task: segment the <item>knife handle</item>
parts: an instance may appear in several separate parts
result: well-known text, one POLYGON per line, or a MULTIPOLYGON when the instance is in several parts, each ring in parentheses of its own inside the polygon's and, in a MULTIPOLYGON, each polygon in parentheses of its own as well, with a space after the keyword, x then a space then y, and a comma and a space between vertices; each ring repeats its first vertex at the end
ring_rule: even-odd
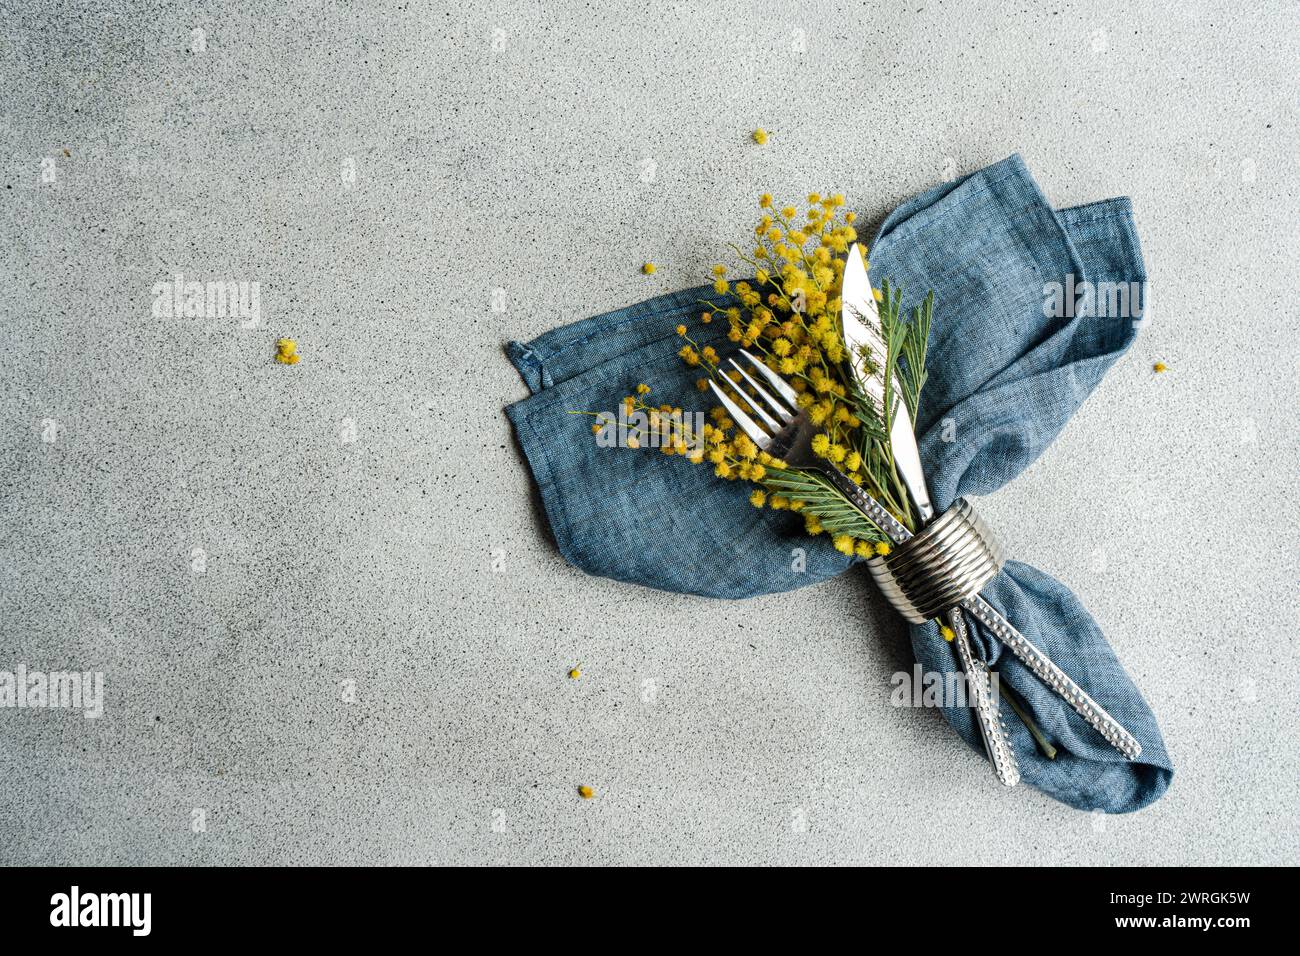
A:
POLYGON ((954 643, 969 685, 975 696, 974 707, 976 722, 981 734, 989 760, 1000 783, 1006 787, 1014 787, 1020 780, 1020 772, 996 701, 992 693, 990 672, 986 664, 974 656, 962 610, 957 606, 948 612, 948 619, 955 634, 954 643))

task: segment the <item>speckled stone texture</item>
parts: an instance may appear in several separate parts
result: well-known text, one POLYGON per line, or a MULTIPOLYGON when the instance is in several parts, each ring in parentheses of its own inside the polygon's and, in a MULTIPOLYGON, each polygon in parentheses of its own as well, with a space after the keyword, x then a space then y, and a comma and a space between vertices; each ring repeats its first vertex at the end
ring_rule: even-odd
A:
POLYGON ((89 4, 0 3, 0 198, 0 669, 103 671, 105 713, 0 708, 0 860, 7 863, 1297 863, 1298 773, 1296 332, 1300 229, 1299 36, 1294 3, 577 3, 117 3, 89 4), (553 546, 501 407, 526 394, 500 343, 696 282, 750 219, 757 193, 841 189, 867 223, 916 191, 1020 151, 1057 205, 1132 195, 1151 279, 1152 322, 1053 447, 1028 473, 979 507, 1013 552, 1069 583, 1094 613, 1159 716, 1179 772, 1166 798, 1132 817, 1079 814, 1025 787, 1006 793, 935 712, 890 707, 890 674, 912 666, 904 629, 861 574, 791 595, 726 604, 593 580, 564 565, 553 546), (152 286, 175 276, 260 283, 260 320, 155 317, 152 286), (272 361, 279 336, 297 339, 301 365, 272 361))

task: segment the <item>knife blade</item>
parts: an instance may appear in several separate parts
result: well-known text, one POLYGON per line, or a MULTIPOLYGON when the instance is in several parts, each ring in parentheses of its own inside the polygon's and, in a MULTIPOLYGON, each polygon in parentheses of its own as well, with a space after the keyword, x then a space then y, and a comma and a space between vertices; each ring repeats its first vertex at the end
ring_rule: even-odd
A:
MULTIPOLYGON (((845 268, 841 292, 842 329, 850 355, 850 364, 859 389, 876 403, 883 421, 887 420, 884 408, 885 389, 882 376, 887 353, 879 312, 859 245, 855 243, 850 249, 845 268)), ((927 488, 911 419, 895 374, 891 389, 893 416, 889 436, 890 446, 899 475, 918 512, 922 525, 934 518, 934 508, 927 488)))
MULTIPOLYGON (((882 421, 890 421, 884 410, 885 392, 883 374, 887 353, 883 327, 860 247, 855 243, 849 251, 841 289, 842 328, 855 381, 862 394, 875 402, 882 421)), ((972 705, 990 763, 1003 786, 1013 786, 1019 781, 1019 772, 1002 724, 1000 712, 990 693, 990 678, 987 665, 974 655, 960 609, 954 608, 949 615, 954 630, 958 663, 967 676, 975 696, 972 705)), ((896 373, 890 391, 893 413, 889 434, 890 447, 896 468, 923 525, 934 517, 934 509, 928 493, 912 423, 896 373)))

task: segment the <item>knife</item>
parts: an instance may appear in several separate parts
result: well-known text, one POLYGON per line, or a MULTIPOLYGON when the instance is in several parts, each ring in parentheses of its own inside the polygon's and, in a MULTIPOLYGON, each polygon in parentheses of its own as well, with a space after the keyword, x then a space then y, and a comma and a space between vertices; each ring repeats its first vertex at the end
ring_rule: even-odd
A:
MULTIPOLYGON (((913 426, 896 373, 891 384, 892 423, 886 413, 884 381, 871 367, 883 368, 888 353, 877 305, 860 247, 856 242, 850 249, 844 272, 841 293, 842 330, 850 355, 850 367, 859 390, 876 404, 882 422, 889 422, 889 444, 896 468, 923 525, 934 517, 934 508, 928 493, 913 426)), ((987 664, 974 654, 960 609, 954 608, 949 615, 959 662, 966 674, 974 700, 975 720, 995 775, 1004 786, 1014 786, 1021 777, 995 701, 990 693, 991 677, 987 664)))
MULTIPOLYGON (((841 293, 843 334, 851 355, 850 362, 858 387, 877 404, 883 422, 890 421, 884 410, 885 386, 879 375, 871 374, 867 359, 883 367, 887 353, 877 304, 868 277, 860 247, 856 242, 850 249, 844 273, 841 293)), ((924 525, 934 517, 934 508, 927 489, 911 418, 902 396, 899 380, 895 374, 891 390, 893 418, 889 434, 890 449, 901 479, 924 525)))

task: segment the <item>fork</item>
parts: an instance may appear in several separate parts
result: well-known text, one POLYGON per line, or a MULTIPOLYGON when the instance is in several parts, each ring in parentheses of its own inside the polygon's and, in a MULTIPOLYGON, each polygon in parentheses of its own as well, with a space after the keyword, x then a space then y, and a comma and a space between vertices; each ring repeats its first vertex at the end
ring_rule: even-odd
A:
MULTIPOLYGON (((736 394, 750 409, 752 416, 710 379, 710 388, 742 430, 756 446, 793 468, 819 471, 896 545, 909 541, 913 534, 875 499, 829 461, 814 454, 811 441, 821 430, 812 422, 806 409, 798 408, 798 393, 779 375, 743 348, 740 353, 753 367, 757 379, 732 358, 729 363, 753 391, 752 397, 737 389, 736 394)), ((1143 751, 1134 737, 1040 650, 977 593, 960 602, 960 607, 971 614, 1127 759, 1136 759, 1143 751)), ((1019 773, 996 765, 998 751, 1011 754, 1010 746, 989 745, 991 732, 996 740, 1001 719, 991 720, 981 713, 980 728, 999 777, 1006 784, 1004 773, 1019 773)), ((965 626, 959 614, 948 615, 958 636, 964 634, 965 626)), ((984 683, 977 677, 976 702, 982 698, 978 688, 984 683)))
MULTIPOLYGON (((767 430, 763 428, 711 380, 713 391, 747 435, 758 447, 783 460, 792 467, 818 470, 828 476, 835 485, 897 544, 911 538, 911 533, 829 461, 816 456, 812 450, 812 440, 821 430, 811 422, 808 413, 797 406, 797 394, 787 382, 747 351, 741 350, 742 354, 785 402, 779 401, 733 359, 729 363, 763 402, 745 397, 745 402, 767 430)), ((976 720, 989 760, 998 779, 1005 787, 1015 786, 1021 777, 998 708, 991 691, 991 677, 986 663, 973 655, 961 611, 954 608, 948 613, 959 658, 973 695, 976 720)))

